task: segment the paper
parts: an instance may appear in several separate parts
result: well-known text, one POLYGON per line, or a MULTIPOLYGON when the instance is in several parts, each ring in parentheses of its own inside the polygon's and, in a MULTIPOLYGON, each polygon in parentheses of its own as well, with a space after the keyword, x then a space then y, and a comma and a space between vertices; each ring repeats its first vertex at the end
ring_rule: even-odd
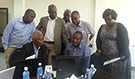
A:
POLYGON ((36 57, 35 53, 34 55, 30 56, 24 59, 26 60, 35 59, 36 57))
POLYGON ((103 64, 104 66, 115 62, 121 59, 120 58, 120 57, 116 58, 103 62, 105 63, 103 64))
POLYGON ((45 72, 50 72, 51 74, 53 70, 52 69, 52 65, 46 65, 45 68, 45 72))
POLYGON ((71 79, 78 79, 73 73, 70 78, 71 79))

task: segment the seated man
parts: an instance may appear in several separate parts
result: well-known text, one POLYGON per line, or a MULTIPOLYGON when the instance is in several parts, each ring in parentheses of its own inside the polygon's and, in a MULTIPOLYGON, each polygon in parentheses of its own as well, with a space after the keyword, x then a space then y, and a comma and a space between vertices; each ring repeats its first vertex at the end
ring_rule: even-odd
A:
POLYGON ((73 34, 72 41, 72 42, 68 44, 65 50, 65 55, 71 56, 75 56, 75 62, 82 62, 83 64, 82 65, 84 66, 82 67, 84 72, 85 72, 86 68, 90 67, 89 66, 90 54, 90 48, 88 46, 81 42, 81 41, 83 37, 82 32, 78 31, 77 31, 73 34))
POLYGON ((43 36, 42 32, 38 31, 37 31, 33 33, 32 36, 32 42, 30 43, 25 44, 22 48, 17 50, 17 51, 12 54, 10 58, 11 58, 11 62, 10 60, 11 65, 15 65, 16 67, 14 74, 14 78, 12 79, 22 79, 22 74, 24 70, 22 69, 26 66, 28 67, 30 72, 30 76, 36 76, 36 72, 38 64, 40 61, 43 65, 42 66, 44 67, 48 60, 47 59, 46 49, 44 48, 46 48, 44 44, 43 43, 43 36), (33 56, 31 60, 30 57, 30 56, 33 56))

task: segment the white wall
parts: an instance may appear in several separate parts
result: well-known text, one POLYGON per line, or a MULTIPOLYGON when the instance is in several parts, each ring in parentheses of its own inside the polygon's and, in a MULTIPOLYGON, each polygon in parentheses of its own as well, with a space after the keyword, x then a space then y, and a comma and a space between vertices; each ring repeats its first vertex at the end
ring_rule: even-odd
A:
POLYGON ((26 8, 25 6, 26 10, 28 8, 33 8, 36 12, 37 14, 36 21, 39 22, 39 19, 44 16, 47 16, 48 14, 47 8, 49 4, 53 4, 52 3, 56 5, 58 9, 58 15, 59 17, 63 17, 63 13, 65 9, 78 10, 80 12, 81 18, 82 19, 89 22, 93 25, 94 25, 94 6, 95 2, 94 1, 96 0, 78 0, 80 1, 76 0, 26 0, 26 8))
POLYGON ((97 30, 100 26, 100 25, 104 23, 104 20, 102 18, 102 14, 105 9, 110 8, 114 9, 118 14, 118 18, 117 21, 123 23, 127 29, 129 34, 130 42, 130 49, 132 62, 132 66, 135 66, 135 60, 134 62, 135 58, 135 30, 134 32, 135 27, 132 25, 134 25, 135 11, 133 8, 134 6, 135 8, 134 2, 135 4, 135 1, 133 0, 96 0, 96 5, 95 12, 96 10, 95 19, 95 26, 97 30))
POLYGON ((9 21, 13 18, 13 0, 0 0, 0 8, 8 8, 8 14, 9 16, 8 15, 9 21))

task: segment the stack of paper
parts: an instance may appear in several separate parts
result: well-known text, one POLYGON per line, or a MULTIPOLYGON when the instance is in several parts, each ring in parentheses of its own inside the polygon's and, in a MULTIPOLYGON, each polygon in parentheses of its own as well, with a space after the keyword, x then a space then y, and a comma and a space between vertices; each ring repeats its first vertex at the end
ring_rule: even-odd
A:
POLYGON ((120 57, 116 58, 103 62, 105 63, 103 64, 104 66, 115 62, 121 59, 120 58, 120 57))

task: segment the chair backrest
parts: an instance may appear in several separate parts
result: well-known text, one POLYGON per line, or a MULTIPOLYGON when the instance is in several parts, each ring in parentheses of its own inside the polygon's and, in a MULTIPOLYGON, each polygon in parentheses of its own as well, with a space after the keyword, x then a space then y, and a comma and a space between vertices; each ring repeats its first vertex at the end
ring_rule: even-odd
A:
POLYGON ((15 67, 13 67, 0 71, 0 79, 13 79, 13 75, 14 73, 15 67))

